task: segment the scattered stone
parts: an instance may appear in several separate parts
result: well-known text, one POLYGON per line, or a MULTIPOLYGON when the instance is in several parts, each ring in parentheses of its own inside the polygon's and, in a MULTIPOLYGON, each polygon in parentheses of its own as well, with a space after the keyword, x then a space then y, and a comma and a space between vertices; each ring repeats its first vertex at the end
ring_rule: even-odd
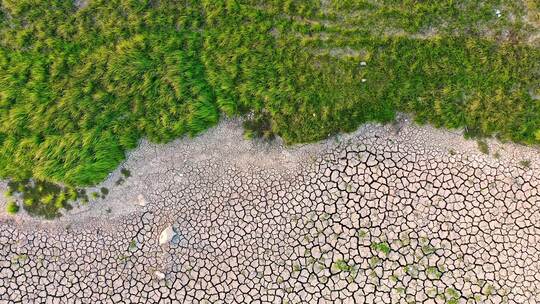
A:
POLYGON ((162 245, 169 243, 170 243, 173 238, 176 234, 173 229, 172 226, 169 226, 161 232, 159 239, 159 244, 162 245))
POLYGON ((159 280, 164 280, 166 276, 165 274, 159 271, 155 271, 154 273, 155 277, 159 280))
POLYGON ((144 196, 141 194, 140 193, 137 197, 137 203, 138 205, 143 207, 147 205, 148 203, 144 196))

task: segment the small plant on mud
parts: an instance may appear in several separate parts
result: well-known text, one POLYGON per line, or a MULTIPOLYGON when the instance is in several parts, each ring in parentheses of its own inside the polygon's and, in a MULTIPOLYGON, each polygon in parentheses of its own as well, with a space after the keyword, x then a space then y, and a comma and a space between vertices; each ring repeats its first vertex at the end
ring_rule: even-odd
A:
POLYGON ((131 177, 131 171, 125 168, 122 168, 120 171, 121 173, 124 177, 124 178, 128 179, 127 178, 131 177))
POLYGON ((131 240, 128 247, 128 250, 132 252, 136 250, 137 248, 137 241, 135 240, 131 240))
POLYGON ((440 279, 442 275, 442 273, 439 269, 439 268, 435 266, 431 266, 426 269, 426 273, 429 279, 433 280, 436 279, 440 279))
POLYGON ((353 267, 353 266, 348 265, 348 262, 343 259, 342 259, 335 261, 333 264, 334 268, 339 271, 350 272, 352 271, 353 267))
POLYGON ((77 200, 77 199, 85 196, 84 192, 71 187, 65 187, 44 181, 26 179, 28 180, 14 181, 10 181, 8 184, 8 190, 12 195, 17 194, 17 198, 22 200, 22 207, 31 215, 41 216, 45 218, 50 219, 60 216, 60 209, 65 209, 69 210, 72 208, 69 202, 77 200))
POLYGON ((103 199, 108 195, 109 191, 109 189, 105 187, 102 187, 100 190, 103 199))
POLYGON ((487 143, 483 140, 477 140, 477 145, 480 152, 484 154, 489 154, 489 147, 487 143))
POLYGON ((519 165, 524 168, 530 168, 531 165, 531 161, 529 160, 523 160, 519 162, 519 165))
POLYGON ((385 253, 383 254, 388 255, 390 252, 391 251, 390 246, 388 243, 389 242, 381 242, 379 243, 372 243, 371 246, 372 249, 378 252, 385 253))
POLYGON ((19 207, 17 203, 13 201, 9 201, 6 207, 6 210, 8 214, 13 214, 11 215, 18 213, 19 209, 19 207))
POLYGON ((260 138, 270 140, 274 138, 275 134, 272 129, 272 125, 271 120, 268 114, 255 114, 253 118, 246 120, 243 125, 245 130, 244 137, 247 139, 260 138))

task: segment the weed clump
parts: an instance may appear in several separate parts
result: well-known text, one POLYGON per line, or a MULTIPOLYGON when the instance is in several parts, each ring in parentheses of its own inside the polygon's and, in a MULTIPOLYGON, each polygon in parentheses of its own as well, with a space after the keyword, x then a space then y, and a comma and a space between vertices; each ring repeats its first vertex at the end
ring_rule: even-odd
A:
POLYGON ((390 245, 386 242, 382 242, 378 243, 373 243, 371 244, 371 248, 377 252, 380 252, 386 255, 388 255, 389 254, 391 250, 390 245))
POLYGON ((519 165, 524 168, 530 168, 531 165, 531 161, 529 160, 523 160, 519 162, 519 165))
POLYGON ((50 219, 60 216, 60 210, 65 209, 69 210, 72 209, 70 202, 84 197, 84 192, 71 187, 65 187, 49 182, 38 180, 23 180, 21 181, 10 181, 8 184, 8 190, 14 197, 16 196, 22 200, 22 207, 31 215, 39 216, 50 219))
POLYGON ((276 136, 272 129, 272 124, 268 115, 261 114, 263 115, 258 115, 245 121, 243 125, 245 130, 244 133, 244 137, 247 139, 259 138, 267 140, 271 140, 276 136))
POLYGON ((483 140, 477 140, 477 145, 480 152, 484 154, 489 154, 489 147, 487 143, 483 140))
POLYGON ((131 171, 125 168, 122 168, 120 172, 121 172, 121 173, 124 177, 124 178, 128 179, 127 178, 131 177, 131 171))
POLYGON ((15 202, 13 201, 11 201, 7 203, 6 209, 7 213, 12 215, 18 213, 19 209, 19 205, 15 202))

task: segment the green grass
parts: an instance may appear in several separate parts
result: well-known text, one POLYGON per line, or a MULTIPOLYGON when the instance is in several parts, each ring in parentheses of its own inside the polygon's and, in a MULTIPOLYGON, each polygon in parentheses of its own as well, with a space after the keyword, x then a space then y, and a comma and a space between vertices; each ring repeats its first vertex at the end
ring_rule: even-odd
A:
POLYGON ((122 173, 123 177, 127 179, 127 178, 131 177, 131 171, 125 168, 122 168, 121 171, 121 175, 122 173))
POLYGON ((489 0, 442 1, 292 0, 186 0, 181 3, 171 0, 91 0, 85 8, 76 8, 71 0, 2 0, 0 6, 0 177, 21 180, 30 178, 74 186, 92 185, 101 181, 124 160, 126 151, 134 148, 142 137, 158 142, 166 142, 185 135, 194 136, 216 124, 222 115, 250 115, 246 123, 246 137, 281 137, 289 144, 316 141, 340 132, 348 132, 369 121, 390 122, 399 110, 413 114, 417 122, 450 128, 465 128, 468 135, 481 136, 495 135, 499 138, 529 144, 540 144, 540 50, 537 42, 529 40, 539 30, 538 7, 533 1, 489 0), (494 9, 502 9, 502 18, 495 17, 494 9))
POLYGON ((485 154, 489 154, 490 150, 488 144, 483 140, 477 140, 477 143, 478 149, 481 153, 485 154))
POLYGON ((12 215, 18 213, 19 209, 19 205, 15 202, 13 201, 11 201, 7 203, 6 208, 7 213, 12 215))
POLYGON ((519 163, 520 166, 524 168, 530 168, 531 165, 531 161, 529 160, 521 160, 519 163))
MULTIPOLYGON (((43 217, 47 219, 51 219, 60 216, 60 210, 65 209, 70 210, 72 207, 70 202, 79 199, 86 199, 86 191, 70 187, 63 187, 56 184, 45 181, 37 180, 29 180, 13 181, 8 182, 8 193, 11 195, 18 195, 22 201, 22 207, 31 215, 43 217)), ((8 214, 16 206, 16 211, 18 211, 18 206, 14 201, 8 205, 8 214)))
POLYGON ((380 252, 386 255, 388 255, 389 254, 391 250, 390 246, 388 242, 382 242, 378 243, 373 243, 371 244, 371 248, 377 252, 380 252))
POLYGON ((354 274, 356 273, 356 269, 354 265, 348 265, 350 264, 347 260, 341 259, 340 260, 336 260, 336 261, 332 263, 332 269, 342 272, 346 272, 354 274))

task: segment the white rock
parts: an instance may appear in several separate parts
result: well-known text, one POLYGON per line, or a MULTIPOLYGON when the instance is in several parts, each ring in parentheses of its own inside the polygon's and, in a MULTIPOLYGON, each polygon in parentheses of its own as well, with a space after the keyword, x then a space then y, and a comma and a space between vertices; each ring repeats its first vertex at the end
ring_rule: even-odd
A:
POLYGON ((159 244, 162 245, 163 245, 170 242, 176 234, 173 229, 172 226, 169 226, 163 230, 160 235, 159 240, 159 244))
POLYGON ((137 198, 137 204, 144 207, 145 206, 146 206, 148 202, 146 201, 145 197, 141 194, 139 194, 137 198))
POLYGON ((165 278, 165 274, 159 271, 155 271, 155 273, 154 274, 156 278, 160 280, 164 280, 165 278))

